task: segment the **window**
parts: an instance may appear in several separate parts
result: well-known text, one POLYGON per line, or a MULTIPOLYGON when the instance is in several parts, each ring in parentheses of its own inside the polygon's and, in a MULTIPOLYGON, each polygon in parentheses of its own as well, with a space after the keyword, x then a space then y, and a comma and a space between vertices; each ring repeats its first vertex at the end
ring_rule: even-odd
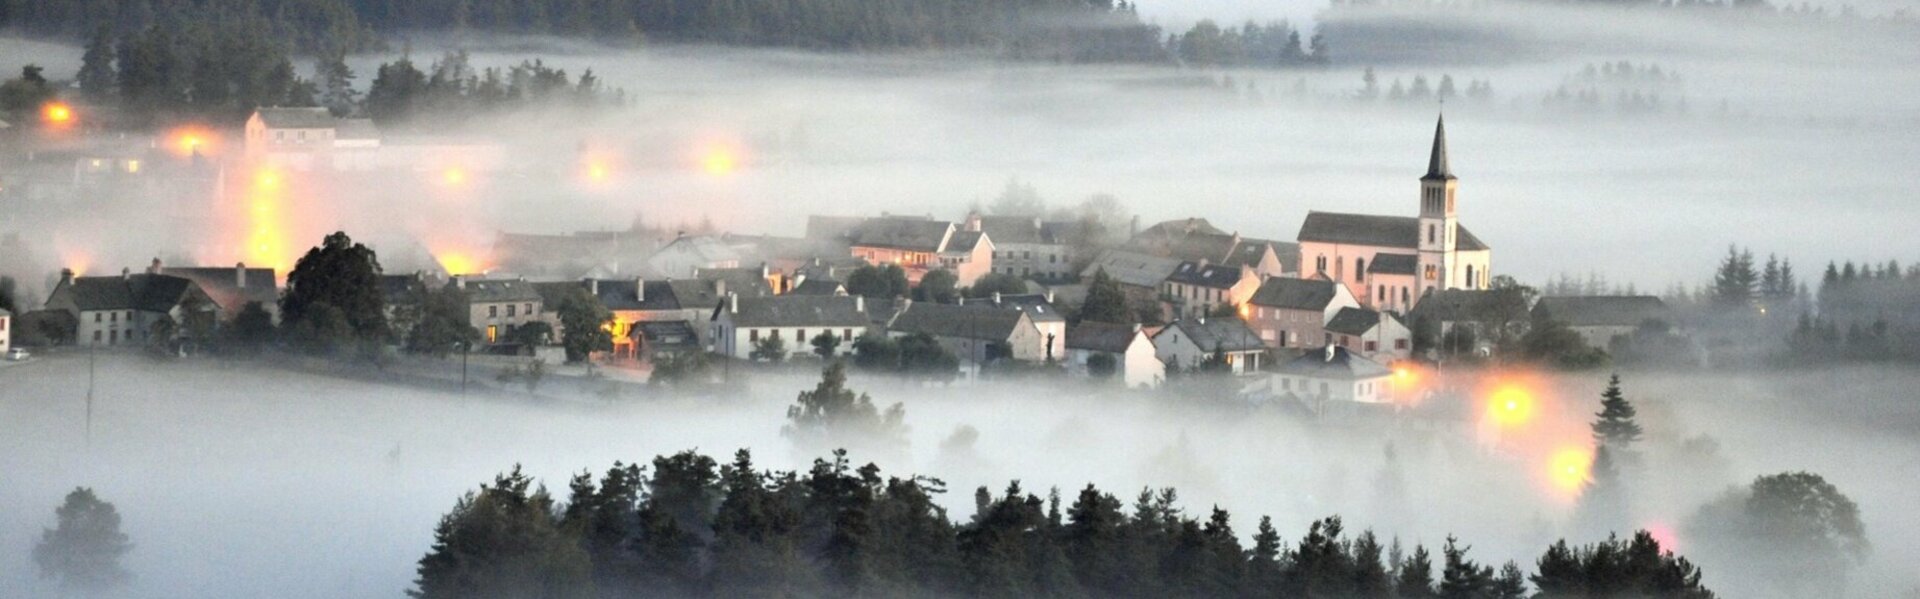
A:
POLYGON ((795 336, 796 341, 800 341, 804 342, 808 339, 805 334, 805 329, 796 329, 795 336))
POLYGON ((109 332, 109 339, 108 344, 111 345, 116 344, 118 340, 118 330, 114 330, 109 332))
POLYGON ((498 331, 497 325, 488 325, 486 329, 485 335, 487 343, 495 343, 497 339, 498 331))
POLYGON ((1324 337, 1323 342, 1325 344, 1332 344, 1332 335, 1329 333, 1323 333, 1324 337))
POLYGON ((1436 230, 1435 225, 1429 224, 1427 232, 1428 232, 1428 243, 1436 243, 1436 230))
POLYGON ((530 303, 526 303, 528 304, 524 304, 524 313, 530 316, 535 314, 534 306, 530 303))
POLYGON ((749 342, 757 342, 759 339, 759 331, 756 329, 749 329, 749 342))
POLYGON ((119 312, 115 312, 110 314, 110 322, 117 323, 119 319, 119 312))
POLYGON ((98 330, 94 330, 92 334, 92 341, 97 344, 101 341, 102 337, 102 332, 98 330))
POLYGON ((1364 343, 1364 351, 1369 352, 1369 353, 1378 351, 1378 347, 1376 341, 1369 340, 1364 343))
POLYGON ((1360 282, 1364 281, 1365 273, 1365 260, 1361 258, 1355 258, 1355 281, 1360 282))
POLYGON ((841 335, 842 341, 851 341, 852 339, 851 328, 848 329, 843 329, 842 336, 841 335))
POLYGON ((283 143, 285 140, 285 131, 275 131, 274 133, 275 143, 283 143))
POLYGON ((1022 254, 1023 254, 1022 258, 1030 260, 1032 257, 1031 251, 1023 251, 1022 254))
POLYGON ((1408 339, 1396 339, 1394 342, 1394 350, 1404 350, 1408 349, 1408 339))
POLYGON ((1290 390, 1292 380, 1289 378, 1281 378, 1281 388, 1284 390, 1290 390))
POLYGON ((1315 270, 1319 273, 1324 273, 1326 270, 1326 266, 1327 260, 1325 256, 1316 256, 1315 270))
POLYGON ((1425 266, 1424 274, 1424 278, 1429 281, 1434 281, 1437 277, 1437 268, 1432 265, 1425 266))
POLYGON ((101 314, 96 311, 93 315, 93 320, 95 323, 99 323, 102 321, 101 314))
POLYGON ((305 143, 307 136, 307 131, 298 131, 297 134, 297 141, 300 143, 305 143))
POLYGON ((1057 262, 1058 255, 1053 254, 1049 254, 1048 257, 1049 264, 1053 264, 1057 262))
POLYGON ((506 306, 506 316, 510 318, 516 316, 517 306, 510 304, 506 306))
POLYGON ((489 305, 488 308, 488 318, 494 318, 498 316, 498 305, 489 305))
POLYGON ((1403 305, 1410 303, 1410 296, 1409 291, 1407 287, 1401 287, 1400 290, 1401 297, 1399 302, 1403 305))
POLYGON ((1469 290, 1475 288, 1476 274, 1475 269, 1473 265, 1468 265, 1466 272, 1466 286, 1469 290))

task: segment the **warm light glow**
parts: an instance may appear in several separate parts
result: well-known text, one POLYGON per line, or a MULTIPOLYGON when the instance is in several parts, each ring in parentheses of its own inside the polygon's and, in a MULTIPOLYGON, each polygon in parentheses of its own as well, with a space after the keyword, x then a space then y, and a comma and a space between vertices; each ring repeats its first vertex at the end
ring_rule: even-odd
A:
POLYGON ((73 121, 75 116, 71 107, 65 103, 54 101, 56 102, 49 102, 43 109, 43 116, 46 122, 54 124, 65 124, 73 121))
POLYGON ((271 170, 263 170, 255 175, 255 184, 261 191, 271 191, 276 190, 280 187, 282 180, 281 176, 277 173, 271 170))
POLYGON ((199 126, 187 126, 176 129, 169 133, 165 145, 170 151, 181 157, 190 157, 197 154, 203 156, 210 155, 217 141, 217 136, 207 129, 199 126))
POLYGON ((1679 548, 1678 538, 1672 527, 1663 523, 1650 523, 1643 527, 1659 544, 1663 552, 1678 552, 1679 548))
POLYGON ((467 173, 462 169, 458 167, 449 167, 443 171, 441 176, 442 182, 448 185, 460 185, 466 182, 467 178, 467 173))
POLYGON ((586 171, 587 178, 593 182, 605 182, 610 176, 610 169, 605 163, 599 162, 593 162, 588 165, 586 171))
POLYGON ((245 217, 249 233, 243 244, 244 261, 249 264, 272 267, 283 272, 289 267, 288 261, 291 254, 287 225, 280 206, 287 201, 284 194, 288 183, 286 175, 272 169, 262 168, 254 173, 252 189, 247 192, 245 207, 247 213, 245 217))
POLYGON ((455 251, 443 251, 434 253, 435 258, 446 272, 451 275, 480 274, 486 270, 483 264, 471 254, 455 251))
POLYGON ((1516 385, 1506 385, 1497 389, 1489 396, 1486 408, 1489 416, 1498 424, 1508 427, 1519 427, 1532 421, 1535 409, 1535 399, 1531 391, 1516 385))
POLYGON ((701 158, 701 165, 706 172, 713 175, 726 175, 732 173, 738 166, 736 156, 728 148, 715 147, 707 150, 701 158))
POLYGON ((1585 448, 1565 448, 1555 452, 1549 462, 1549 478, 1556 488, 1571 495, 1576 495, 1583 490, 1590 479, 1590 471, 1593 455, 1591 451, 1585 448))
POLYGON ((1244 304, 1239 307, 1238 312, 1241 319, 1245 320, 1249 318, 1251 313, 1248 305, 1244 304))

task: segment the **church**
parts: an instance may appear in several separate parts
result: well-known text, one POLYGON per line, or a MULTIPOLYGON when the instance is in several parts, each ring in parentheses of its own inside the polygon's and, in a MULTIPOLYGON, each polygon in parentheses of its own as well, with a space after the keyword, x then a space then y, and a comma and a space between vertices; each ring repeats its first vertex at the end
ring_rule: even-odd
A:
POLYGON ((1458 223, 1456 195, 1459 180, 1450 171, 1443 117, 1438 121, 1426 174, 1421 179, 1418 217, 1354 214, 1310 211, 1298 235, 1301 277, 1327 279, 1345 285, 1361 303, 1375 310, 1408 313, 1424 294, 1439 289, 1487 289, 1490 280, 1491 248, 1458 223))

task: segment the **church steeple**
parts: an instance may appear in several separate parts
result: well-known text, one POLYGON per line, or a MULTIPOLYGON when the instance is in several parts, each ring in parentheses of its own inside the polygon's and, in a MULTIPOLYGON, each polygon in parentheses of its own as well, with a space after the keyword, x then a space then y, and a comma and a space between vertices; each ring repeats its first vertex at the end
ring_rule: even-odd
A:
POLYGON ((1444 117, 1442 114, 1437 123, 1429 164, 1428 170, 1423 179, 1453 179, 1448 159, 1444 125, 1444 117))

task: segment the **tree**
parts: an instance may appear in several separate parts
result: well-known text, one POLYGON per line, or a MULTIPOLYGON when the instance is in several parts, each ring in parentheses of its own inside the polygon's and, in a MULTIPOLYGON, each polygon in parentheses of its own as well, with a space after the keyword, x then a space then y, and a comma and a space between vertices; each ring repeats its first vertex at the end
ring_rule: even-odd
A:
POLYGON ((42 107, 56 97, 56 89, 42 76, 43 68, 36 65, 29 64, 22 67, 21 77, 0 83, 0 114, 6 114, 16 122, 26 121, 30 116, 37 118, 42 107))
POLYGON ((703 384, 712 382, 713 359, 709 354, 702 352, 686 352, 682 353, 658 354, 653 357, 649 383, 680 387, 692 384, 703 384))
POLYGON ((826 360, 832 359, 837 352, 842 340, 829 330, 824 330, 813 338, 810 343, 813 348, 813 353, 826 360))
POLYGON ((777 363, 785 360, 788 353, 784 340, 776 336, 767 336, 753 343, 753 348, 748 356, 751 360, 777 363))
POLYGON ((1428 598, 1436 596, 1433 589, 1432 566, 1429 552, 1423 547, 1416 545, 1412 554, 1400 565, 1395 583, 1397 597, 1408 598, 1428 598))
POLYGON ((1466 552, 1471 547, 1459 547, 1455 538, 1449 536, 1443 549, 1444 560, 1442 577, 1439 587, 1439 597, 1446 599, 1476 599, 1491 592, 1494 582, 1494 570, 1490 567, 1482 566, 1464 557, 1466 552))
POLYGON ((934 382, 949 382, 958 375, 959 362, 958 358, 927 333, 914 333, 898 340, 901 373, 912 378, 934 382))
POLYGON ((876 265, 867 265, 857 268, 847 276, 846 286, 848 294, 875 298, 887 298, 906 297, 909 291, 907 279, 904 270, 899 266, 894 264, 876 265))
POLYGON ((593 352, 610 351, 613 346, 612 334, 608 326, 613 320, 613 315, 594 295, 584 288, 575 287, 567 290, 555 310, 563 330, 562 342, 568 362, 577 362, 589 359, 593 352))
POLYGON ((1098 269, 1089 285, 1086 298, 1077 316, 1081 321, 1126 324, 1133 322, 1132 313, 1128 306, 1127 298, 1116 281, 1107 275, 1103 269, 1098 269))
POLYGON ((1727 257, 1722 262, 1714 277, 1713 298, 1715 305, 1723 310, 1743 310, 1749 308, 1754 297, 1758 276, 1755 271, 1752 252, 1729 246, 1727 257))
POLYGON ((1102 353, 1094 353, 1088 357, 1086 363, 1088 375, 1096 379, 1108 379, 1113 377, 1118 370, 1116 358, 1112 354, 1102 353))
POLYGON ((896 371, 900 366, 900 357, 899 346, 893 339, 882 333, 874 332, 865 332, 853 342, 855 352, 854 365, 862 370, 877 371, 896 371))
POLYGON ((413 115, 415 105, 425 94, 427 86, 427 75, 414 66, 409 57, 404 56, 396 62, 382 64, 377 70, 366 96, 365 105, 368 116, 384 127, 404 122, 413 115))
POLYGON ((846 388, 846 368, 843 362, 834 361, 823 370, 821 380, 813 390, 800 392, 795 405, 788 408, 788 422, 782 433, 808 444, 823 441, 836 444, 852 441, 877 442, 889 445, 903 443, 906 431, 903 405, 895 403, 882 413, 869 396, 846 388))
POLYGON ((1630 452, 1633 444, 1638 441, 1642 433, 1642 427, 1635 422, 1636 411, 1632 404, 1623 395, 1619 386, 1619 377, 1616 373, 1611 376, 1607 387, 1602 395, 1602 410, 1596 414, 1596 419, 1591 426, 1595 442, 1603 446, 1619 452, 1630 452))
POLYGON ((1857 504, 1816 473, 1790 472, 1757 477, 1750 486, 1702 506, 1689 523, 1689 533, 1711 545, 1739 552, 1746 574, 1797 596, 1824 594, 1818 590, 1841 586, 1847 570, 1865 557, 1869 547, 1857 504))
POLYGON ((958 278, 951 270, 943 268, 930 271, 923 276, 921 282, 913 291, 913 296, 916 301, 928 301, 946 304, 956 303, 959 297, 959 292, 956 287, 958 278))
POLYGON ((994 215, 1003 216, 1038 217, 1046 213, 1044 201, 1030 183, 1022 183, 1017 177, 1009 180, 999 196, 998 195, 989 208, 994 215))
POLYGON ((463 496, 435 528, 433 547, 419 561, 415 588, 407 593, 417 599, 496 597, 591 598, 592 565, 574 533, 558 527, 553 502, 544 488, 529 490, 532 482, 516 465, 510 473, 497 476, 493 483, 463 496))
POLYGON ((56 509, 57 523, 54 529, 45 530, 39 543, 34 547, 33 558, 43 577, 58 578, 64 586, 81 589, 98 590, 122 585, 130 576, 118 561, 133 548, 127 536, 120 531, 121 518, 112 504, 99 500, 90 488, 80 487, 69 493, 60 507, 56 509))
POLYGON ((328 108, 335 117, 343 117, 350 116, 358 102, 359 93, 351 86, 355 75, 345 61, 345 51, 336 51, 318 59, 315 70, 319 83, 318 103, 328 108))
POLYGON ((95 31, 86 46, 82 59, 82 65, 76 76, 82 96, 96 102, 103 102, 113 97, 115 90, 114 53, 111 29, 105 25, 101 25, 95 31))
POLYGON ((18 287, 15 279, 9 276, 0 276, 0 309, 11 313, 18 314, 22 313, 17 297, 18 287))
MULTIPOLYGON (((349 337, 367 341, 384 341, 390 334, 386 318, 380 280, 381 268, 374 250, 354 242, 343 232, 335 232, 324 239, 322 244, 309 250, 288 274, 286 290, 281 299, 282 322, 298 325, 321 313, 320 306, 330 307, 344 323, 349 337)), ((316 328, 330 328, 332 323, 308 323, 316 328)))
POLYGON ((1519 356, 1525 360, 1567 370, 1577 370, 1597 367, 1604 363, 1607 357, 1603 351, 1588 346, 1583 338, 1563 322, 1546 316, 1535 318, 1529 330, 1519 341, 1519 356))
POLYGON ((465 292, 455 286, 450 285, 438 290, 418 289, 416 303, 419 314, 417 321, 406 333, 404 348, 409 352, 443 358, 457 349, 464 349, 481 340, 481 334, 469 324, 470 316, 468 298, 465 292))
POLYGON ((1597 446, 1589 471, 1588 479, 1584 484, 1577 502, 1574 519, 1582 531, 1591 534, 1611 534, 1617 527, 1630 521, 1628 499, 1612 449, 1606 445, 1597 446))
POLYGON ((971 298, 992 298, 995 294, 1006 295, 1019 295, 1027 293, 1027 287, 1024 279, 1015 275, 1004 273, 988 273, 978 278, 973 286, 966 290, 966 295, 971 298))

